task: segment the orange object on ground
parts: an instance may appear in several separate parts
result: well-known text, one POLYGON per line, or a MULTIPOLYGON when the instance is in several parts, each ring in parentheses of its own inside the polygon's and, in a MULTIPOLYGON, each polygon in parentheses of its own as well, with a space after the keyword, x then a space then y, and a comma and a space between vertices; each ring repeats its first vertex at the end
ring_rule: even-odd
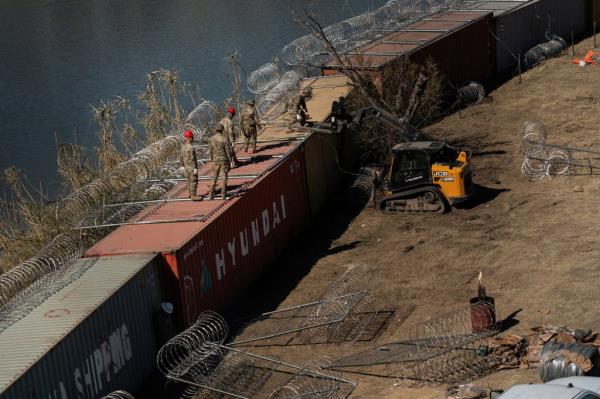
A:
POLYGON ((600 62, 600 51, 597 56, 592 49, 588 51, 583 59, 576 58, 571 62, 574 64, 579 64, 583 61, 587 64, 599 64, 600 62))

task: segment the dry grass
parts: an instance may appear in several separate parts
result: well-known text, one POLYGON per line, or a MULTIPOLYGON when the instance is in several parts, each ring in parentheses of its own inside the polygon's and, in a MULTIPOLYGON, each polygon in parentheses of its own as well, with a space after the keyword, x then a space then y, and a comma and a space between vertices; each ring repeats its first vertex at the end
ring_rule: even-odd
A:
MULTIPOLYGON (((67 195, 80 189, 94 180, 108 176, 115 167, 144 145, 152 143, 166 136, 167 132, 171 132, 181 126, 183 110, 179 98, 183 92, 184 84, 179 83, 177 72, 162 69, 148 74, 146 88, 139 98, 139 106, 135 109, 127 99, 117 97, 92 107, 92 116, 98 127, 98 144, 93 150, 95 162, 88 158, 89 151, 77 143, 57 143, 57 165, 58 171, 63 180, 64 193, 67 195)), ((2 181, 9 190, 5 197, 0 203, 0 213, 3 217, 0 223, 0 271, 6 271, 34 255, 58 234, 70 231, 76 220, 71 220, 74 215, 65 213, 59 205, 60 201, 52 201, 39 189, 32 188, 23 177, 22 172, 14 168, 9 168, 3 172, 2 181)), ((127 194, 135 196, 143 194, 134 190, 127 194)), ((116 197, 122 193, 114 193, 116 197)))

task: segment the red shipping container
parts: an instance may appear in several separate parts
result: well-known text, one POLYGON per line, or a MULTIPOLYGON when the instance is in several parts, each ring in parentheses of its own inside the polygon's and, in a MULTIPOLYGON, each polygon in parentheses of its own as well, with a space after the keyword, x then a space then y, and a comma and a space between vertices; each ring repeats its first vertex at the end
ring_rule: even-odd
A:
MULTIPOLYGON (((402 56, 408 56, 417 63, 422 63, 430 57, 438 66, 440 70, 453 85, 472 80, 484 83, 492 77, 495 69, 495 41, 492 36, 493 21, 492 14, 486 11, 451 11, 438 13, 408 25, 380 39, 375 40, 345 54, 346 58, 353 67, 369 75, 377 87, 382 90, 383 71, 385 67, 402 56)), ((322 75, 332 75, 347 67, 339 65, 336 60, 332 59, 322 66, 322 75)))
MULTIPOLYGON (((129 253, 157 252, 162 254, 167 266, 162 277, 168 290, 167 297, 176 304, 176 312, 182 328, 192 324, 201 311, 208 309, 221 310, 226 306, 259 275, 306 225, 309 217, 309 208, 307 197, 303 144, 287 142, 265 146, 262 152, 287 153, 284 158, 267 160, 232 170, 230 174, 263 173, 257 180, 246 182, 239 195, 226 201, 174 202, 149 208, 134 219, 147 221, 202 216, 206 216, 203 222, 194 222, 123 226, 114 231, 87 252, 86 256, 104 256, 129 253)), ((180 184, 170 194, 186 195, 185 184, 180 184)), ((204 167, 204 174, 211 167, 204 167)), ((238 180, 230 184, 241 184, 238 180)))

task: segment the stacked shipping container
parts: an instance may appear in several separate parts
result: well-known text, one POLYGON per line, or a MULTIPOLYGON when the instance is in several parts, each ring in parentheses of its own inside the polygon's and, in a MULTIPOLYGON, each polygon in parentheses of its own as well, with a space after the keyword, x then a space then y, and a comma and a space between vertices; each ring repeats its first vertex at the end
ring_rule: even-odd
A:
MULTIPOLYGON (((407 55, 419 62, 429 56, 436 62, 449 81, 454 84, 472 80, 484 82, 493 76, 514 72, 518 69, 518 58, 535 45, 548 40, 553 35, 558 35, 570 43, 572 37, 577 38, 591 29, 594 22, 600 23, 600 0, 495 0, 468 0, 458 4, 452 12, 436 14, 422 21, 406 26, 403 30, 372 42, 348 54, 348 58, 351 64, 368 71, 376 84, 381 85, 381 72, 384 64, 402 55, 407 55), (493 20, 487 20, 488 28, 475 21, 488 12, 493 13, 493 20), (454 21, 456 25, 445 25, 445 21, 454 21)), ((336 74, 340 66, 330 62, 322 67, 324 75, 336 74)))
MULTIPOLYGON (((0 393, 6 398, 96 398, 116 389, 135 390, 155 369, 156 340, 153 319, 161 301, 169 300, 175 303, 175 313, 180 329, 192 323, 200 312, 206 309, 221 310, 258 276, 306 225, 311 213, 310 201, 318 208, 323 200, 309 201, 306 178, 306 158, 315 175, 326 168, 336 167, 336 141, 324 141, 331 153, 326 157, 322 151, 322 138, 297 132, 276 124, 264 129, 259 139, 259 147, 252 160, 233 170, 230 175, 244 175, 230 181, 230 190, 238 194, 226 200, 166 202, 150 206, 89 250, 84 258, 68 267, 89 270, 46 300, 32 312, 0 333, 0 393), (168 222, 188 218, 190 222, 168 222)), ((330 107, 333 99, 348 94, 347 81, 334 78, 324 88, 316 81, 306 81, 302 87, 314 86, 315 98, 308 102, 309 111, 315 115, 329 115, 321 107, 330 107)), ((324 192, 333 193, 341 175, 331 170, 324 192)), ((183 182, 168 193, 167 198, 182 198, 188 194, 183 182)), ((206 164, 199 172, 210 176, 212 164, 206 164)), ((209 183, 204 180, 199 184, 199 193, 205 193, 209 183)))
MULTIPOLYGON (((163 271, 163 277, 167 285, 167 298, 176 305, 176 314, 182 328, 192 325, 201 311, 208 309, 220 310, 229 304, 288 244, 291 239, 298 235, 307 222, 308 212, 303 154, 300 142, 280 142, 271 144, 263 144, 256 157, 276 149, 284 158, 272 158, 234 169, 234 173, 246 174, 253 173, 261 175, 257 180, 247 181, 237 195, 225 201, 219 200, 196 202, 176 202, 150 207, 138 220, 146 222, 174 219, 204 217, 204 221, 147 225, 124 226, 116 230, 89 250, 85 256, 92 257, 129 253, 159 252, 169 268, 163 271)), ((170 197, 186 195, 184 184, 170 193, 170 197)), ((210 166, 200 170, 208 174, 210 166)))

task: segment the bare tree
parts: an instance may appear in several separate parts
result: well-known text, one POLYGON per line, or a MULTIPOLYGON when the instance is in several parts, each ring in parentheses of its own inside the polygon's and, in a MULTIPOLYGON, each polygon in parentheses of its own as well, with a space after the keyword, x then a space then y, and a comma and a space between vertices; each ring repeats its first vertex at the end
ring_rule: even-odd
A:
MULTIPOLYGON (((390 110, 389 105, 385 102, 368 76, 360 71, 360 66, 361 56, 357 57, 359 64, 354 64, 352 60, 345 54, 340 54, 327 36, 311 2, 310 1, 308 7, 304 9, 304 15, 300 16, 293 10, 290 11, 294 17, 295 22, 305 29, 308 33, 314 35, 321 43, 324 48, 325 52, 331 56, 339 66, 337 69, 340 73, 348 77, 353 87, 360 92, 370 105, 381 107, 390 110)), ((317 67, 319 65, 310 65, 317 67)))
POLYGON ((229 66, 232 77, 232 100, 235 104, 237 109, 241 111, 242 97, 241 93, 242 91, 242 81, 240 71, 241 67, 237 61, 238 55, 237 50, 226 58, 229 66))
MULTIPOLYGON (((384 67, 381 87, 377 88, 366 71, 362 55, 354 51, 352 57, 338 51, 335 46, 329 39, 314 9, 312 2, 308 2, 302 16, 291 10, 296 22, 310 34, 317 38, 336 66, 332 68, 348 78, 354 89, 346 99, 346 108, 351 111, 367 106, 376 106, 394 114, 407 122, 407 128, 412 124, 422 126, 438 113, 444 93, 443 77, 436 66, 431 60, 427 60, 422 64, 411 61, 408 56, 399 57, 384 67)), ((367 150, 377 157, 381 157, 388 153, 394 144, 405 139, 403 133, 371 120, 360 128, 358 139, 367 150)), ((314 67, 320 67, 320 65, 310 65, 314 67)))

